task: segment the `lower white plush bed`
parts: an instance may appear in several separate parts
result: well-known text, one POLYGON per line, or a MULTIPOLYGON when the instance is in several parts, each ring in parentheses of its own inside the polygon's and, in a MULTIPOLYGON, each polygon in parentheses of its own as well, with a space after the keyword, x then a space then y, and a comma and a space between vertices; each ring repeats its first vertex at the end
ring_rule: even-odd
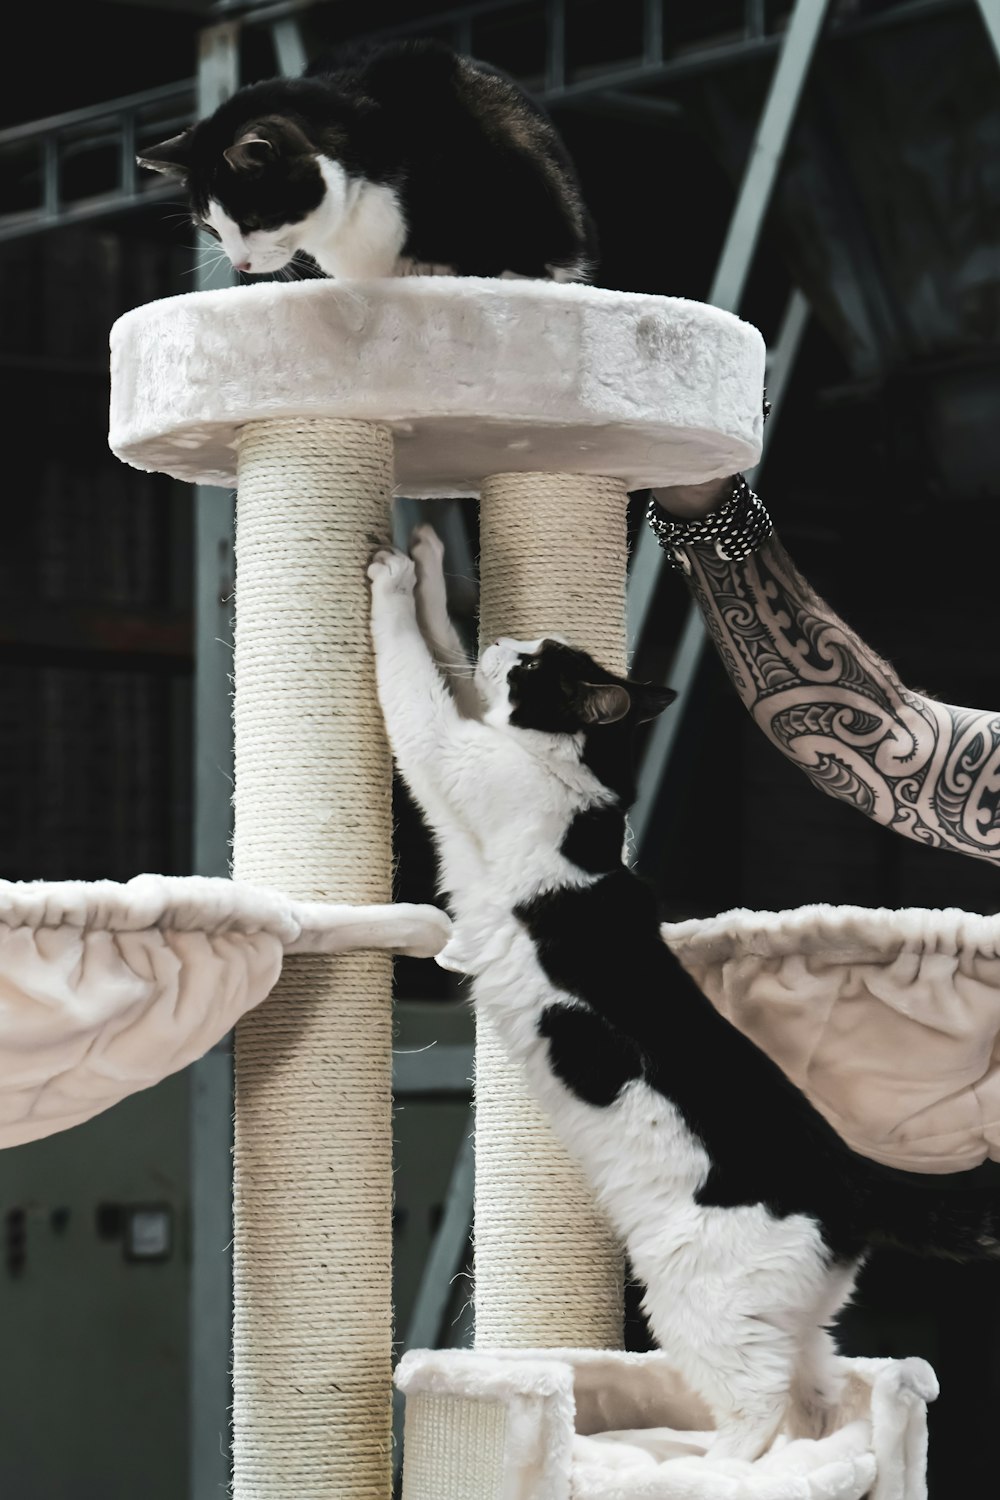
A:
POLYGON ((934 1373, 923 1360, 852 1360, 837 1429, 821 1440, 780 1442, 755 1463, 711 1458, 707 1412, 685 1388, 662 1354, 628 1354, 598 1351, 476 1351, 413 1351, 401 1359, 395 1381, 407 1397, 403 1500, 867 1500, 926 1500, 926 1403, 938 1394, 934 1373))

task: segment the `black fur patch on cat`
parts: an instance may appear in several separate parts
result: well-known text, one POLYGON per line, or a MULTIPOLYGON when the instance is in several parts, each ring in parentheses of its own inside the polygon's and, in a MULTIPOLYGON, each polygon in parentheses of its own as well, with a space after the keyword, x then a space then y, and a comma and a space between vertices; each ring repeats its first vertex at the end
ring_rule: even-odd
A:
POLYGON ((549 1041, 549 1062, 553 1072, 576 1093, 590 1103, 601 1106, 612 1104, 627 1082, 642 1076, 642 1060, 637 1050, 625 1036, 590 1009, 555 1004, 544 1011, 539 1021, 539 1033, 549 1041))
POLYGON ((625 818, 619 806, 610 805, 593 807, 576 814, 560 846, 560 852, 575 865, 589 874, 601 874, 614 869, 621 861, 625 836, 625 818))
POLYGON ((316 161, 317 151, 341 163, 350 176, 389 186, 397 193, 408 230, 402 254, 415 261, 450 266, 460 275, 496 276, 506 271, 544 279, 557 269, 583 280, 597 259, 596 237, 571 160, 550 119, 513 80, 489 65, 458 55, 442 43, 427 40, 390 43, 353 56, 345 66, 335 60, 314 64, 300 80, 277 79, 244 87, 184 136, 148 151, 142 159, 151 166, 185 175, 195 215, 202 216, 214 198, 244 231, 299 222, 319 204, 325 189, 316 161), (235 171, 223 153, 252 129, 274 148, 262 151, 251 172, 235 171))

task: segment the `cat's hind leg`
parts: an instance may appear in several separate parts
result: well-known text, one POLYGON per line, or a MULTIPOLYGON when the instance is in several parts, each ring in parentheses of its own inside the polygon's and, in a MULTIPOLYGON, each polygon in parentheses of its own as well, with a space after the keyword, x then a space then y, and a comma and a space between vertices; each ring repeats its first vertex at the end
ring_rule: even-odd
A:
POLYGON ((688 1357, 679 1362, 686 1380, 706 1401, 715 1416, 716 1434, 711 1446, 712 1457, 754 1461, 768 1450, 786 1423, 798 1350, 794 1336, 758 1323, 746 1329, 741 1348, 709 1340, 688 1352, 688 1357))
POLYGON ((858 1260, 834 1262, 829 1269, 821 1299, 814 1311, 814 1325, 805 1337, 792 1388, 792 1399, 785 1427, 789 1437, 822 1438, 836 1427, 845 1384, 845 1369, 829 1327, 851 1296, 860 1264, 858 1260))
POLYGON ((646 1307, 656 1338, 690 1387, 705 1400, 715 1416, 717 1434, 711 1449, 713 1456, 752 1461, 764 1453, 786 1425, 806 1344, 816 1331, 816 1313, 825 1285, 828 1258, 816 1225, 805 1218, 774 1219, 762 1205, 745 1207, 694 1209, 694 1219, 667 1228, 654 1250, 632 1255, 636 1270, 647 1286, 646 1307))

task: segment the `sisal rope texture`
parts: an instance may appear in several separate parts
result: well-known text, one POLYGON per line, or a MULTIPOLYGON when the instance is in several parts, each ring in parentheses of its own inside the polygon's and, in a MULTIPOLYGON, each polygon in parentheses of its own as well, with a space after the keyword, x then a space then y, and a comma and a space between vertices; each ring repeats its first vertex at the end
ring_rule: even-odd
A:
MULTIPOLYGON (((386 953, 289 957, 271 998, 240 1021, 236 1037, 234 1289, 234 1498, 253 1500, 386 1500, 390 1492, 391 1249, 391 959, 386 953)), ((392 435, 379 425, 344 420, 283 418, 251 422, 240 433, 238 471, 234 877, 279 888, 298 898, 380 904, 392 898, 391 766, 374 681, 366 568, 374 542, 388 537, 392 468, 392 435)))
MULTIPOLYGON (((585 1181, 529 1095, 489 1023, 479 1019, 477 1037, 476 1090, 475 1303, 476 1344, 483 1347, 620 1347, 622 1339, 622 1257, 585 1181)), ((480 637, 483 645, 502 635, 531 640, 555 631, 612 670, 625 670, 626 491, 621 481, 599 477, 524 473, 490 476, 481 491, 480 637)))

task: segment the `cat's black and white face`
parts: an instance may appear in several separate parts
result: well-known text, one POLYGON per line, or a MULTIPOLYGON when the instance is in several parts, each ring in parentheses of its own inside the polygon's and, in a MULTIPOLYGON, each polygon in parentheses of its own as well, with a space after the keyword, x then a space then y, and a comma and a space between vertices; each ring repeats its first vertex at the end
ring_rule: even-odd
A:
POLYGON ((528 642, 502 638, 483 651, 476 672, 476 684, 486 708, 485 722, 564 736, 584 734, 615 724, 637 725, 656 716, 672 702, 676 695, 670 688, 632 682, 608 672, 589 655, 554 637, 528 642))
POLYGON ((346 213, 349 195, 348 175, 341 164, 317 149, 294 119, 274 115, 242 122, 230 140, 207 122, 148 150, 139 160, 145 167, 182 178, 188 190, 194 222, 217 238, 235 269, 252 274, 274 273, 289 264, 297 254, 333 234, 346 213))

